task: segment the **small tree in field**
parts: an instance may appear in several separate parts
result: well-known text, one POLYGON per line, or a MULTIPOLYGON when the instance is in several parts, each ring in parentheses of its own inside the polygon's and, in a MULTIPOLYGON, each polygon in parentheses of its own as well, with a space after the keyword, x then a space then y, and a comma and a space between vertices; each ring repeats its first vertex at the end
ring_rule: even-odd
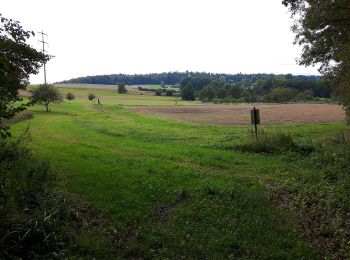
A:
POLYGON ((95 98, 96 98, 95 94, 90 93, 89 95, 88 93, 88 98, 92 103, 95 98))
POLYGON ((124 84, 119 84, 118 87, 118 93, 123 94, 127 93, 127 91, 124 84))
POLYGON ((40 104, 45 105, 47 113, 48 111, 49 113, 49 109, 48 107, 50 103, 59 103, 63 101, 62 95, 59 92, 53 85, 47 84, 42 84, 37 88, 32 91, 32 95, 30 99, 31 99, 33 103, 37 103, 40 104))
POLYGON ((70 93, 69 93, 66 95, 66 99, 69 100, 74 100, 75 98, 74 94, 70 93))

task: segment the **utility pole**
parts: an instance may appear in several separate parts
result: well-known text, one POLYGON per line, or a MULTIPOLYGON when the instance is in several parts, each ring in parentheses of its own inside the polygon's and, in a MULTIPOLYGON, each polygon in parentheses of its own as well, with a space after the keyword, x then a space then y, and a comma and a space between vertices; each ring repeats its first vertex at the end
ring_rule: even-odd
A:
MULTIPOLYGON (((41 36, 42 40, 38 42, 41 42, 42 44, 42 51, 44 55, 45 53, 45 44, 49 44, 47 42, 46 43, 44 39, 44 35, 47 36, 47 34, 46 34, 42 31, 43 32, 37 32, 42 35, 41 36)), ((44 81, 45 85, 47 84, 46 77, 46 63, 45 61, 43 65, 44 69, 44 81)))

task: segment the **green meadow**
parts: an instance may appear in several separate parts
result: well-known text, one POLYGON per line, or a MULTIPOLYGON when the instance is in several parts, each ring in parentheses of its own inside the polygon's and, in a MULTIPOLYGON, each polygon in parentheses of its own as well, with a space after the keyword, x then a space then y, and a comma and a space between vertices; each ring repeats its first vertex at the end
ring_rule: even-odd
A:
MULTIPOLYGON (((56 173, 57 183, 56 191, 68 197, 77 198, 95 210, 109 224, 81 232, 75 236, 75 247, 70 249, 81 257, 93 255, 99 258, 116 258, 227 259, 312 259, 321 257, 321 253, 303 233, 296 216, 279 205, 276 190, 298 185, 304 180, 304 176, 315 173, 303 155, 296 153, 276 153, 272 154, 243 152, 233 148, 247 143, 250 139, 250 126, 197 125, 137 114, 129 110, 128 106, 141 105, 175 105, 176 97, 153 96, 132 94, 117 94, 106 88, 101 90, 58 86, 62 93, 73 92, 76 96, 75 100, 50 105, 52 112, 46 113, 41 105, 30 108, 34 116, 31 120, 23 121, 12 125, 13 136, 19 136, 28 125, 31 135, 30 146, 36 156, 50 162, 56 173), (102 105, 93 104, 86 97, 91 91, 100 98, 102 105)), ((283 131, 292 135, 299 144, 308 145, 327 140, 347 127, 341 124, 262 126, 265 131, 283 131)), ((189 103, 178 101, 178 105, 189 103)))

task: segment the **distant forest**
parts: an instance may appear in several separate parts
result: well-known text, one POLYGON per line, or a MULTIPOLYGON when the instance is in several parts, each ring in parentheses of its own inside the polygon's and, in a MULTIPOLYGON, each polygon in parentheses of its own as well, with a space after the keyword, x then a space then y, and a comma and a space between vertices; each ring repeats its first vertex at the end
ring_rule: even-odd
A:
POLYGON ((163 87, 167 85, 178 85, 181 89, 181 95, 183 99, 188 100, 200 99, 204 101, 227 102, 252 102, 256 101, 263 102, 274 102, 304 100, 310 100, 316 98, 331 98, 333 93, 333 87, 319 76, 311 75, 298 75, 286 74, 282 75, 270 74, 218 74, 202 72, 187 72, 176 72, 128 75, 124 74, 101 75, 81 77, 61 82, 62 83, 99 84, 111 84, 144 85, 159 84, 163 87))
POLYGON ((221 73, 221 74, 202 72, 190 72, 168 72, 162 73, 140 74, 119 74, 101 75, 81 77, 70 79, 58 83, 69 83, 92 84, 101 84, 114 85, 118 84, 135 85, 148 85, 155 84, 176 85, 180 85, 182 79, 188 77, 210 79, 220 79, 228 83, 254 83, 260 80, 271 79, 282 77, 287 79, 303 81, 309 81, 320 80, 321 76, 310 76, 302 75, 294 76, 290 74, 283 75, 267 74, 225 74, 221 73))

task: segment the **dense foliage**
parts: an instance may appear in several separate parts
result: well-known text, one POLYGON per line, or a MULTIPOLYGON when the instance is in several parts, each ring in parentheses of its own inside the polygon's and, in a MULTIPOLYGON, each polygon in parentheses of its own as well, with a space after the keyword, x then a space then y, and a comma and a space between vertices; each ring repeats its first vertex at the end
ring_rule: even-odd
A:
POLYGON ((186 100, 191 101, 195 100, 195 93, 193 85, 190 83, 189 83, 181 89, 181 96, 183 100, 186 100))
POLYGON ((41 65, 49 59, 49 56, 43 54, 37 51, 25 42, 32 36, 34 36, 33 32, 24 30, 20 24, 16 21, 2 17, 0 13, 0 137, 4 137, 9 136, 8 128, 5 126, 4 121, 11 118, 17 113, 24 110, 29 104, 15 105, 15 102, 23 100, 18 96, 18 91, 26 89, 30 73, 31 74, 37 74, 41 65))
POLYGON ((47 163, 37 160, 29 149, 24 146, 22 141, 27 133, 14 142, 6 142, 0 139, 0 236, 0 259, 11 259, 19 257, 23 258, 34 257, 31 254, 35 247, 40 250, 50 243, 51 238, 45 243, 45 233, 49 231, 36 221, 32 223, 27 222, 33 217, 33 210, 39 206, 38 203, 39 197, 44 196, 52 178, 51 171, 47 163))
MULTIPOLYGON (((137 74, 133 75, 119 74, 92 76, 82 77, 64 81, 63 83, 103 84, 136 85, 158 84, 167 85, 180 85, 182 96, 184 100, 195 100, 194 96, 198 95, 199 99, 209 101, 214 99, 225 100, 229 102, 236 100, 246 101, 250 102, 255 101, 286 101, 284 100, 276 100, 268 96, 274 88, 283 88, 282 92, 296 93, 289 100, 294 100, 298 95, 298 100, 308 100, 313 97, 324 98, 330 98, 334 90, 330 82, 323 81, 320 76, 308 76, 302 75, 294 76, 290 74, 283 75, 267 74, 217 74, 202 72, 190 72, 177 72, 145 74, 137 74), (191 83, 190 89, 188 90, 189 83, 191 83), (200 92, 205 88, 205 92, 200 92), (287 88, 292 90, 283 90, 287 88)), ((150 90, 140 86, 138 90, 150 90)))
MULTIPOLYGON (((235 83, 245 82, 248 83, 253 83, 261 79, 283 77, 292 78, 298 80, 303 80, 310 81, 319 80, 320 76, 307 76, 301 75, 297 76, 287 75, 261 74, 244 74, 240 73, 236 74, 213 73, 199 72, 190 72, 171 72, 163 73, 141 74, 127 75, 129 74, 121 74, 101 75, 81 77, 68 80, 61 82, 64 83, 99 84, 113 84, 113 85, 122 83, 128 85, 149 85, 154 84, 173 85, 181 84, 184 85, 189 82, 182 81, 183 78, 198 78, 198 81, 203 81, 197 84, 201 86, 206 85, 213 79, 219 79, 226 82, 235 83)), ((196 83, 194 87, 199 90, 196 83)))
POLYGON ((295 19, 295 23, 292 29, 296 35, 295 42, 303 47, 300 63, 307 66, 311 65, 320 64, 320 72, 325 75, 334 82, 337 87, 337 93, 342 103, 348 112, 350 107, 350 4, 349 0, 283 0, 283 4, 288 7, 295 19))
POLYGON ((323 98, 329 98, 333 97, 333 88, 331 84, 314 76, 309 77, 305 76, 281 75, 265 75, 257 80, 254 78, 240 82, 233 82, 228 80, 224 77, 214 78, 216 77, 186 77, 182 78, 180 86, 183 90, 188 84, 192 85, 200 100, 204 101, 227 102, 283 102, 309 100, 323 98))

